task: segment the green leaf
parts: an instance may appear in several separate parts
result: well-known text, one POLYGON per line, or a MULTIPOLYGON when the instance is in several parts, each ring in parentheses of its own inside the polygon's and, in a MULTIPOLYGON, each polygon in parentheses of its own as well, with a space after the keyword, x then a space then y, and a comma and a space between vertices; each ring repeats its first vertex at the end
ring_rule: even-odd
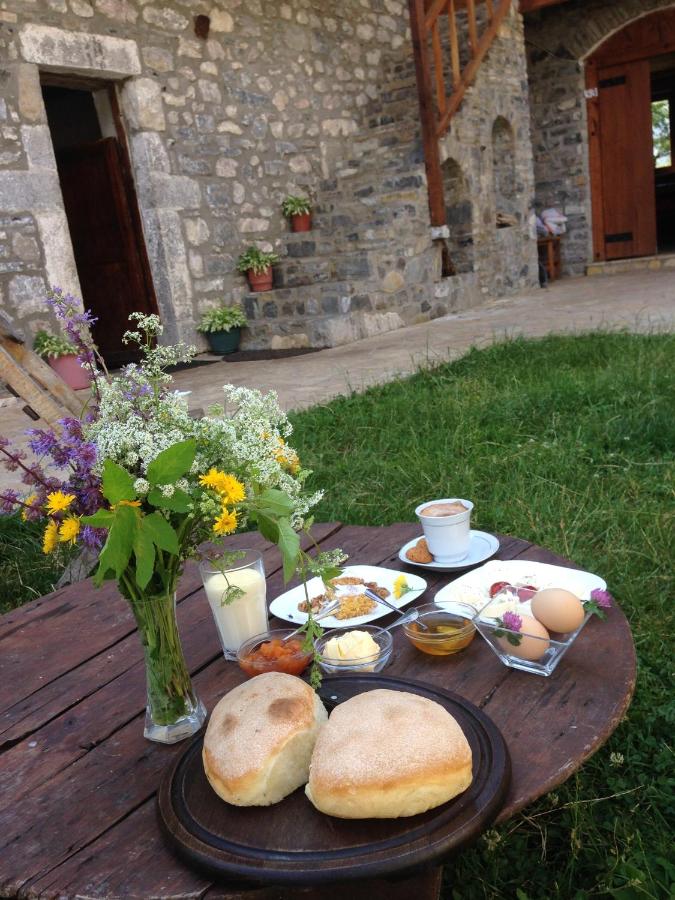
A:
POLYGON ((151 485, 160 485, 172 483, 189 472, 196 454, 196 440, 190 439, 173 445, 160 453, 149 465, 147 471, 147 478, 151 485))
POLYGON ((257 511, 255 514, 259 532, 264 538, 272 543, 277 544, 280 538, 279 531, 277 524, 274 520, 261 511, 257 511))
POLYGON ((162 515, 160 512, 156 511, 142 518, 140 526, 143 532, 149 536, 153 543, 160 549, 174 555, 178 555, 179 549, 177 534, 173 528, 162 515))
POLYGON ((300 544, 299 537, 292 527, 288 519, 282 518, 278 522, 278 528, 279 536, 278 545, 281 552, 283 563, 284 579, 287 583, 293 575, 296 569, 300 550, 300 544))
POLYGON ((136 493, 134 489, 134 477, 122 467, 111 460, 106 459, 103 464, 102 487, 103 496, 109 501, 111 505, 117 504, 121 500, 132 500, 136 499, 136 493))
POLYGON ((145 528, 141 527, 136 530, 133 543, 133 549, 136 560, 136 582, 140 588, 145 588, 151 579, 154 570, 155 554, 155 548, 151 534, 145 528))
POLYGON ((262 510, 278 516, 290 516, 293 511, 294 507, 293 503, 286 493, 278 489, 269 488, 264 491, 256 497, 256 504, 262 510))
POLYGON ((167 497, 163 496, 159 488, 153 488, 149 493, 147 497, 148 502, 154 506, 176 512, 183 513, 188 511, 190 507, 190 498, 188 494, 178 489, 176 489, 171 497, 167 497))
MULTIPOLYGON (((119 580, 127 566, 131 555, 138 524, 138 515, 135 508, 127 506, 117 508, 115 512, 115 520, 109 531, 108 536, 99 556, 99 572, 105 573, 109 570, 113 571, 119 580)), ((105 577, 104 573, 101 578, 105 577)))
POLYGON ((114 521, 115 515, 113 510, 99 509, 94 514, 81 517, 81 522, 98 528, 110 528, 114 521))

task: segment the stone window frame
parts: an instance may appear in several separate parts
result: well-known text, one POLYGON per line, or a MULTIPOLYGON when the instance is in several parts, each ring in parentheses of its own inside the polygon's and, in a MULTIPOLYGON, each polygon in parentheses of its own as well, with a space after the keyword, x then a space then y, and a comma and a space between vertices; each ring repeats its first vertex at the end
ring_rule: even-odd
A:
POLYGON ((192 281, 188 266, 188 250, 179 213, 197 214, 202 204, 200 186, 189 177, 172 174, 168 152, 163 136, 166 124, 159 81, 143 76, 137 42, 132 39, 64 30, 51 26, 27 24, 19 31, 20 61, 15 64, 22 119, 21 129, 28 169, 10 173, 16 180, 5 191, 0 180, 0 202, 6 211, 29 211, 34 215, 45 256, 45 274, 47 281, 81 298, 81 291, 41 87, 41 73, 70 79, 75 87, 77 81, 111 86, 118 99, 145 244, 159 314, 165 326, 164 341, 188 339, 194 335, 192 281))

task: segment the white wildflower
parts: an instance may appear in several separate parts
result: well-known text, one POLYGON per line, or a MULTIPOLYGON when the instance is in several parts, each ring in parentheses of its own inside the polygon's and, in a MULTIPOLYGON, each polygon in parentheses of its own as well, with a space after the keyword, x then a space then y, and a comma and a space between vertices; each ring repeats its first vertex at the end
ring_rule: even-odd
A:
POLYGON ((175 486, 171 484, 160 485, 160 491, 163 497, 168 498, 172 497, 175 492, 175 486))
POLYGON ((134 483, 134 489, 137 494, 141 496, 147 494, 150 488, 149 482, 144 478, 137 478, 134 483))

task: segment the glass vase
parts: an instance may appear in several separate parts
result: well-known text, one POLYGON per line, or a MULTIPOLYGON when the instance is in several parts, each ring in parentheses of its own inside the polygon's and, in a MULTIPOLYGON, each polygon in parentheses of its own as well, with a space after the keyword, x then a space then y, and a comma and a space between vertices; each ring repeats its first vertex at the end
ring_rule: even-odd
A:
POLYGON ((206 717, 206 710, 194 692, 181 645, 176 616, 176 595, 174 591, 153 595, 149 594, 137 595, 130 602, 144 650, 147 690, 147 700, 144 735, 147 739, 168 744, 175 743, 192 735, 200 729, 206 717))

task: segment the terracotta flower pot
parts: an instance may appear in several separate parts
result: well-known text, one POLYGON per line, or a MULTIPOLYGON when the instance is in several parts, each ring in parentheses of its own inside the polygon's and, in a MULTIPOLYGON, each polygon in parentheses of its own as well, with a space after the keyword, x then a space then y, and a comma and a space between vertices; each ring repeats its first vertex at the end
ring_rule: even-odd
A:
POLYGON ((291 215, 291 230, 294 232, 306 232, 311 230, 312 224, 312 215, 310 211, 306 213, 291 215))
POLYGON ((71 354, 58 357, 50 357, 47 362, 67 384, 74 390, 89 388, 91 383, 91 374, 89 370, 82 367, 77 360, 76 355, 71 354))
POLYGON ((258 274, 254 273, 252 270, 248 270, 247 275, 251 291, 258 292, 268 291, 272 289, 273 279, 272 267, 270 265, 265 271, 258 274))

